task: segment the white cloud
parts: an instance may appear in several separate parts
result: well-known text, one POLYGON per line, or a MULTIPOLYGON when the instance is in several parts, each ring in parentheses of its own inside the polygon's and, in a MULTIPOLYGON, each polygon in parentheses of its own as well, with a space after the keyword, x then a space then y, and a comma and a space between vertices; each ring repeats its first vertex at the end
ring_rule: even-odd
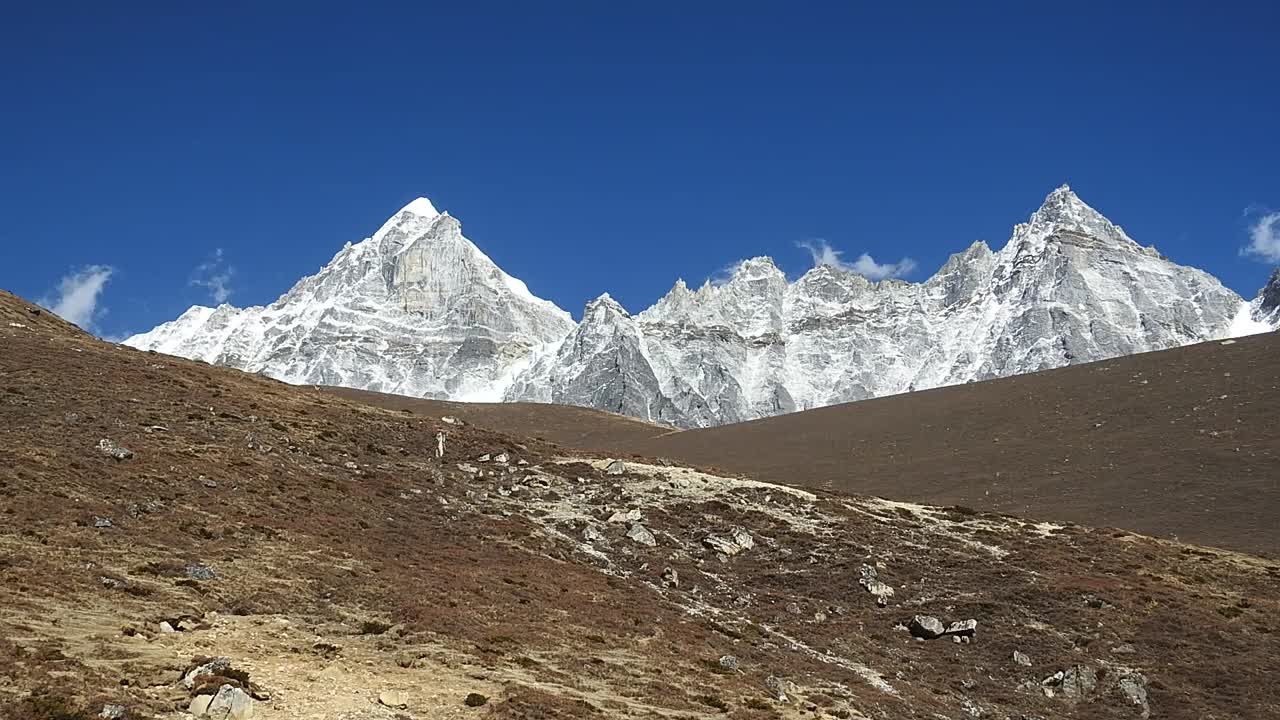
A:
POLYGON ((217 248, 210 259, 196 267, 192 274, 190 285, 204 288, 208 290, 213 301, 219 305, 228 301, 232 294, 229 284, 235 269, 224 262, 223 252, 222 248, 217 248))
POLYGON ((1242 255, 1253 256, 1268 262, 1280 262, 1280 211, 1263 213, 1249 229, 1250 244, 1240 250, 1242 255))
POLYGON ((904 258, 895 263, 878 263, 868 253, 863 253, 853 262, 846 261, 842 258, 843 252, 835 249, 824 240, 799 241, 797 245, 807 250, 810 254, 815 267, 825 265, 858 273, 872 280, 901 277, 910 273, 917 267, 917 263, 910 258, 904 258))
POLYGON ((64 319, 85 329, 89 329, 97 318, 105 314, 107 309, 98 307, 99 297, 105 285, 113 273, 115 268, 104 265, 92 265, 65 276, 60 280, 56 298, 46 298, 40 303, 64 319))

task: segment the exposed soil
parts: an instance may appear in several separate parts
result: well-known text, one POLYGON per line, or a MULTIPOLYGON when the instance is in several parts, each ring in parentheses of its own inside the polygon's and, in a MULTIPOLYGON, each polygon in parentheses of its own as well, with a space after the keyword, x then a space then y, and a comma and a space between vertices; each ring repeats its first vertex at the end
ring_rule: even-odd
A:
POLYGON ((182 717, 192 693, 179 682, 195 656, 225 656, 271 697, 254 705, 266 718, 689 718, 962 718, 1269 718, 1280 713, 1271 685, 1280 643, 1280 565, 1266 559, 1113 531, 1026 521, 961 507, 939 508, 781 486, 653 462, 610 469, 609 459, 432 415, 380 408, 234 371, 103 343, 12 296, 0 294, 0 708, 18 718, 91 718, 107 703, 123 705, 133 717, 182 717), (972 642, 914 639, 902 624, 918 614, 979 622, 972 642), (894 591, 882 607, 860 582, 871 567, 894 591), (446 433, 444 457, 437 457, 437 433, 446 433))

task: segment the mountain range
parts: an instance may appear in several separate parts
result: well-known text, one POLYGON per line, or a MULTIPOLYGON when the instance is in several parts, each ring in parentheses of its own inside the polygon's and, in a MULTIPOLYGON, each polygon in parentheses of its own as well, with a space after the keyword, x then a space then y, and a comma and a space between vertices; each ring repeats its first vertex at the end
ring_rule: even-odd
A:
POLYGON ((346 246, 315 275, 304 278, 268 307, 193 307, 177 319, 124 341, 128 345, 256 372, 292 383, 335 385, 428 398, 473 401, 535 401, 585 406, 681 427, 713 426, 868 398, 1001 377, 1275 329, 1280 323, 1280 269, 1252 302, 1244 300, 1208 273, 1176 263, 1137 242, 1065 186, 1054 190, 999 251, 977 241, 923 282, 873 281, 842 267, 822 263, 792 282, 767 256, 739 262, 728 280, 691 289, 682 279, 652 307, 634 316, 606 294, 587 304, 580 322, 500 269, 462 233, 459 221, 421 197, 401 209, 367 240, 346 246))

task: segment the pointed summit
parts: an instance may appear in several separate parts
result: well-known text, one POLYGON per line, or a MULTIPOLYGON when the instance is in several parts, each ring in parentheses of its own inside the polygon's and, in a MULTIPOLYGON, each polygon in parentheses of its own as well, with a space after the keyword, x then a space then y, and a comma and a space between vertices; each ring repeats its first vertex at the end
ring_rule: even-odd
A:
POLYGON ((1065 183, 1048 194, 1036 214, 1058 219, 1065 218, 1082 218, 1092 216, 1102 217, 1099 213, 1082 201, 1078 195, 1065 183))
POLYGON ((408 213, 426 218, 434 218, 440 214, 429 199, 425 197, 419 197, 406 204, 397 214, 404 213, 408 213))
POLYGON ((589 316, 597 316, 595 319, 599 320, 614 314, 629 318, 630 315, 623 306, 614 299, 608 292, 604 292, 596 298, 588 302, 584 309, 584 320, 589 316))

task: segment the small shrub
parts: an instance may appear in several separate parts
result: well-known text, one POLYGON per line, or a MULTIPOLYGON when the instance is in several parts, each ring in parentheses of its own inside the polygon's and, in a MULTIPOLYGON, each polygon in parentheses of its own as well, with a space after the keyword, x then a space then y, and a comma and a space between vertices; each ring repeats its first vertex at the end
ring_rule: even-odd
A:
POLYGON ((488 701, 488 697, 479 693, 474 693, 474 692, 467 695, 464 700, 464 704, 469 707, 477 707, 484 706, 488 701))
POLYGON ((377 620, 366 620, 362 622, 360 629, 360 634, 365 635, 382 635, 392 628, 392 624, 377 620))
POLYGON ((698 702, 709 707, 715 708, 721 712, 728 712, 728 704, 716 695, 703 695, 696 698, 698 702))

